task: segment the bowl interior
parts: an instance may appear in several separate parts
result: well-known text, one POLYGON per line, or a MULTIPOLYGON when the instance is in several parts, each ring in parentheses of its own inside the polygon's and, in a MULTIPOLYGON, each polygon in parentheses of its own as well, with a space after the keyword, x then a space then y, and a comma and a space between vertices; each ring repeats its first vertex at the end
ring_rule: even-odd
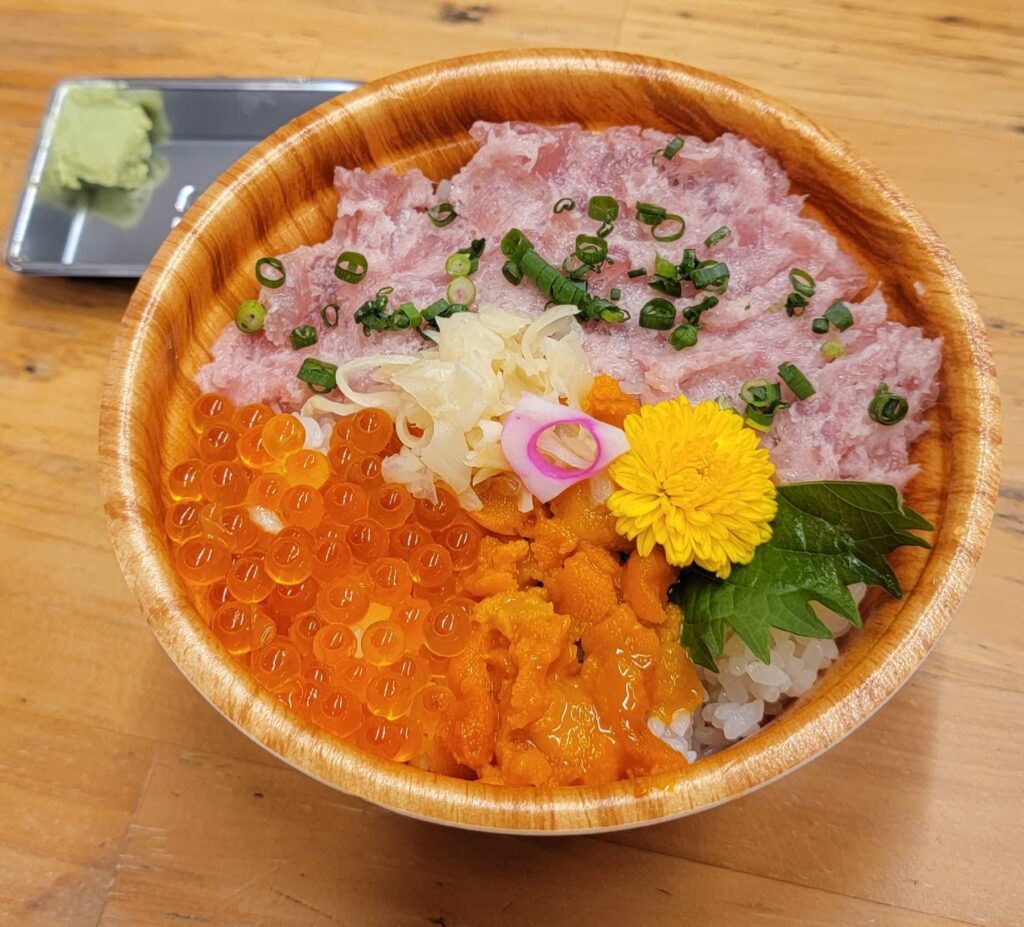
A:
POLYGON ((490 54, 427 66, 367 85, 292 122, 232 167, 192 208, 161 249, 133 295, 112 360, 100 426, 106 508, 118 557, 156 635, 183 672, 214 706, 250 736, 295 766, 336 787, 409 814, 463 826, 500 830, 576 832, 627 826, 692 812, 742 794, 796 767, 841 738, 882 704, 923 658, 951 616, 973 571, 992 513, 998 472, 998 409, 993 373, 982 326, 959 272, 928 226, 887 180, 835 138, 795 111, 731 82, 675 64, 619 54, 556 50, 490 54), (907 492, 908 502, 936 524, 933 550, 903 549, 894 560, 906 593, 901 602, 872 596, 865 630, 849 638, 840 659, 808 694, 754 737, 676 774, 597 787, 534 790, 466 783, 376 759, 323 734, 290 715, 223 652, 187 599, 170 561, 162 529, 161 483, 168 465, 182 458, 190 436, 185 415, 197 391, 191 380, 240 300, 251 297, 255 259, 327 238, 336 212, 333 166, 420 168, 434 180, 452 175, 476 150, 467 130, 477 119, 577 122, 591 128, 632 124, 712 138, 724 132, 740 133, 778 158, 812 211, 855 253, 881 284, 895 316, 945 340, 941 397, 930 415, 931 429, 913 453, 922 470, 907 492))

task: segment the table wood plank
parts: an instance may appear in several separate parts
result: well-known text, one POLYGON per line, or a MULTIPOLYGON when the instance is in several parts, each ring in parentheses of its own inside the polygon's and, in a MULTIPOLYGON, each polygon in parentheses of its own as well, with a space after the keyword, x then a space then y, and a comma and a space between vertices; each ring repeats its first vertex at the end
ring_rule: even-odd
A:
POLYGON ((132 287, 122 282, 22 279, 0 270, 0 604, 0 922, 21 925, 200 924, 513 925, 538 923, 1024 925, 1024 872, 1019 847, 1024 731, 1024 623, 1017 618, 1024 553, 1024 261, 1024 7, 1016 0, 789 0, 673 0, 418 2, 411 0, 290 0, 156 0, 143 7, 128 0, 0 0, 0 138, 0 227, 6 228, 50 87, 66 75, 283 76, 372 78, 438 57, 516 46, 563 45, 618 48, 674 58, 723 73, 785 98, 844 136, 894 179, 936 227, 965 271, 990 330, 1003 391, 1006 439, 1003 488, 990 542, 963 607, 927 664, 881 713, 829 754, 759 793, 694 818, 598 839, 509 839, 457 832, 408 821, 332 792, 277 762, 220 719, 178 674, 151 637, 121 579, 103 524, 97 481, 96 428, 105 357, 132 287))

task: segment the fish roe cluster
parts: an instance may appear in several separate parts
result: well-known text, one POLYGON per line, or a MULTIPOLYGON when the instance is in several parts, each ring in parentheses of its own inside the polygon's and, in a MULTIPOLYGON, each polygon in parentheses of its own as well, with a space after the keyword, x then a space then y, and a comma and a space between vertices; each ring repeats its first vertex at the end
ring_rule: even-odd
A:
POLYGON ((465 649, 472 635, 474 598, 457 592, 458 577, 477 566, 483 530, 465 516, 451 491, 438 485, 436 502, 413 499, 404 487, 384 481, 381 460, 399 447, 390 416, 371 408, 338 420, 330 431, 327 451, 308 446, 307 430, 298 416, 276 412, 263 403, 235 407, 224 395, 202 394, 190 409, 189 423, 194 434, 193 453, 167 472, 165 527, 178 571, 189 587, 200 612, 221 644, 256 680, 299 716, 382 757, 405 762, 427 751, 440 719, 456 700, 447 680, 448 663, 465 649))

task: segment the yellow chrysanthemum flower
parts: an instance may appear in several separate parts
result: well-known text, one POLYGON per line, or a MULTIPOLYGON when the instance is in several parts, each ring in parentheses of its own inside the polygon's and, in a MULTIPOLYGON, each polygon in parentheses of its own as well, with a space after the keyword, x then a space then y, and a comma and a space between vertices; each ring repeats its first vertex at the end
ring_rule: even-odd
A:
POLYGON ((692 408, 685 396, 673 400, 645 406, 625 419, 624 427, 631 449, 612 463, 608 473, 619 488, 608 498, 608 507, 617 518, 617 532, 636 542, 641 555, 649 555, 655 544, 661 544, 670 563, 683 568, 694 563, 726 579, 733 564, 749 563, 756 547, 771 538, 770 523, 777 512, 776 491, 772 478, 774 468, 767 450, 760 447, 757 433, 743 425, 742 417, 708 400, 692 408))

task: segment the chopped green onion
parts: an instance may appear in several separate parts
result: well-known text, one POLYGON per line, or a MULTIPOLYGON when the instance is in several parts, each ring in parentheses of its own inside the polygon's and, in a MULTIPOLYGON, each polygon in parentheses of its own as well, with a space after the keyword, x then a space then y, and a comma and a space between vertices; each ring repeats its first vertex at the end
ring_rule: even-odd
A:
POLYGON ((314 327, 307 325, 295 327, 290 333, 289 338, 293 349, 297 350, 317 343, 318 339, 317 333, 314 327))
POLYGON ((824 313, 824 318, 839 330, 844 331, 854 324, 854 318, 852 313, 844 302, 840 300, 835 300, 824 313))
POLYGON ((812 331, 817 334, 826 334, 829 330, 830 324, 828 319, 823 317, 818 317, 813 320, 811 325, 812 331))
POLYGON ((666 160, 670 160, 684 147, 684 139, 676 135, 666 146, 663 152, 663 156, 666 160))
POLYGON ((513 228, 508 231, 502 239, 500 243, 500 249, 506 257, 515 262, 520 262, 527 252, 532 250, 532 244, 519 228, 513 228))
POLYGON ((791 292, 787 297, 785 301, 785 308, 788 316, 802 316, 808 303, 807 299, 802 294, 795 292, 791 292))
POLYGON ((263 329, 266 315, 265 307, 259 301, 250 299, 242 302, 236 311, 235 323, 239 330, 247 334, 255 334, 263 329))
POLYGON ((726 226, 722 226, 711 233, 704 241, 705 247, 710 248, 730 235, 730 229, 726 226))
POLYGON ((735 412, 738 414, 738 410, 730 397, 725 394, 720 394, 715 400, 717 407, 723 410, 735 412))
POLYGON ((335 303, 331 303, 324 306, 321 310, 321 318, 325 326, 331 328, 336 327, 339 323, 340 309, 339 305, 335 303))
POLYGON ((766 433, 769 431, 774 417, 774 412, 761 412, 752 407, 748 406, 745 410, 744 415, 744 421, 751 427, 758 431, 766 433))
POLYGON ((553 209, 553 213, 557 214, 562 212, 571 210, 575 208, 575 202, 572 198, 564 197, 555 202, 553 209))
POLYGON ((654 226, 665 220, 668 214, 666 209, 655 204, 638 201, 636 204, 636 219, 642 223, 654 226))
POLYGON ((779 365, 779 375, 783 381, 800 400, 804 400, 815 394, 815 390, 813 386, 803 373, 794 365, 788 362, 779 365))
POLYGON ((581 234, 576 237, 575 250, 574 254, 578 260, 591 267, 601 263, 607 257, 607 242, 603 238, 581 234))
POLYGON ((881 425, 890 426, 896 424, 904 419, 909 409, 909 403, 905 397, 891 393, 885 383, 880 383, 873 399, 869 405, 868 412, 870 418, 881 425))
POLYGON ((690 280, 696 288, 701 289, 711 286, 723 287, 728 284, 730 273, 728 266, 721 262, 705 261, 689 273, 690 280))
POLYGON ((609 294, 609 298, 614 301, 621 299, 621 290, 618 288, 612 288, 609 294))
POLYGON ((606 238, 614 229, 614 225, 610 222, 607 221, 602 223, 595 233, 599 238, 606 238))
POLYGON ((447 258, 445 265, 445 270, 451 277, 466 276, 473 271, 473 262, 470 255, 461 251, 456 251, 447 258))
POLYGON ((586 290, 577 283, 564 277, 551 265, 533 249, 528 239, 517 229, 512 229, 502 239, 502 251, 518 263, 523 275, 535 283, 541 292, 561 305, 569 304, 580 307, 588 301, 586 290), (515 253, 521 257, 512 257, 515 253))
POLYGON ((600 195, 591 197, 588 204, 588 216, 592 219, 605 223, 613 222, 618 217, 619 207, 617 200, 613 197, 604 195, 600 195))
POLYGON ((691 324, 682 324, 674 329, 668 339, 670 345, 677 350, 681 350, 692 346, 696 344, 698 340, 698 331, 696 327, 691 324))
POLYGON ((789 281, 794 290, 802 296, 810 298, 815 295, 816 287, 814 279, 807 271, 799 268, 793 268, 789 273, 789 281))
POLYGON ((408 319, 409 326, 418 327, 423 320, 423 315, 412 302, 405 302, 398 308, 408 319))
POLYGON ((396 312, 392 313, 388 320, 390 330, 403 330, 410 327, 411 321, 409 309, 415 310, 414 304, 410 303, 403 303, 396 312))
POLYGON ((740 399, 748 406, 761 412, 772 413, 777 409, 784 406, 782 402, 782 396, 780 384, 763 378, 759 378, 746 381, 741 388, 739 394, 740 399))
POLYGON ((681 216, 674 214, 667 214, 661 221, 655 224, 652 229, 652 237, 656 240, 662 242, 670 242, 678 240, 683 236, 686 226, 685 220, 681 216), (660 235, 658 231, 663 224, 670 224, 674 222, 678 224, 678 229, 669 233, 662 232, 660 235))
POLYGON ((683 255, 683 259, 680 265, 680 272, 683 278, 689 279, 693 271, 698 265, 697 255, 695 249, 684 249, 683 255))
POLYGON ((715 296, 707 296, 701 303, 688 307, 683 310, 683 316, 687 322, 699 327, 702 314, 707 311, 716 307, 720 300, 715 296))
POLYGON ((654 272, 656 276, 674 280, 678 280, 680 276, 680 272, 678 267, 670 261, 664 258, 660 254, 656 254, 654 272))
POLYGON ((437 316, 442 315, 447 309, 449 305, 447 300, 440 298, 420 311, 422 318, 428 322, 432 322, 437 316))
POLYGON ((602 305, 597 314, 597 318, 601 321, 608 323, 623 323, 629 320, 630 316, 627 311, 618 307, 607 305, 602 305))
POLYGON ((668 279, 659 277, 653 281, 648 283, 650 288, 673 298, 677 298, 681 296, 682 290, 680 282, 677 280, 668 279))
POLYGON ((470 278, 465 276, 457 276, 451 280, 446 291, 446 297, 449 302, 453 304, 459 304, 467 306, 471 305, 476 296, 476 287, 470 278))
POLYGON ((844 345, 836 339, 829 339, 822 344, 820 348, 821 354, 828 360, 833 360, 845 355, 846 351, 844 345))
POLYGON ((647 273, 646 269, 641 267, 642 268, 633 268, 627 272, 627 277, 634 279, 646 275, 647 273))
POLYGON ((513 285, 518 286, 521 282, 523 278, 523 274, 521 269, 518 264, 511 260, 505 262, 502 267, 502 273, 506 280, 513 285))
POLYGON ((365 276, 368 268, 367 258, 361 252, 346 251, 341 253, 337 259, 334 271, 335 275, 343 281, 352 284, 359 284, 365 276))
POLYGON ((314 393, 324 394, 330 392, 337 387, 336 373, 338 368, 334 364, 313 358, 305 358, 296 376, 307 383, 314 393))
POLYGON ((256 262, 255 269, 255 275, 259 283, 268 288, 275 289, 280 287, 285 283, 286 275, 284 266, 281 260, 275 257, 262 257, 256 262), (275 272, 273 276, 268 277, 264 271, 264 268, 270 268, 275 272))
POLYGON ((666 299, 654 298, 645 304, 640 311, 638 322, 640 327, 656 330, 667 330, 672 328, 675 323, 677 311, 674 305, 666 299))
POLYGON ((443 202, 430 207, 426 213, 435 227, 444 227, 451 223, 458 216, 453 206, 450 202, 443 202))

